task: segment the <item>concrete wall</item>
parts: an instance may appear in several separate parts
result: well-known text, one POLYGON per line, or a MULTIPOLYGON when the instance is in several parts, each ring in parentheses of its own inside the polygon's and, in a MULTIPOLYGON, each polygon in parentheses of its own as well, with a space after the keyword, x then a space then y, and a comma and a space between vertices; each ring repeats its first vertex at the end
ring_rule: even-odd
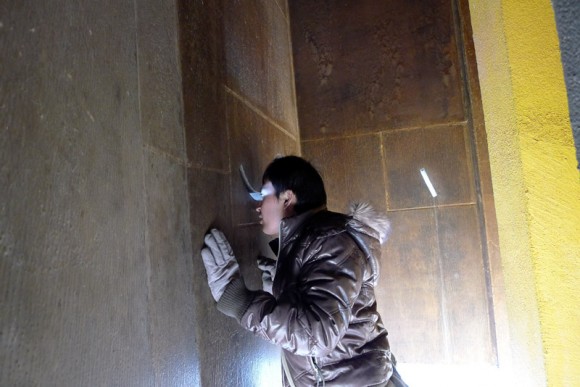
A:
POLYGON ((143 0, 133 2, 27 1, 0 3, 0 188, 0 385, 122 385, 131 386, 226 385, 238 380, 240 385, 272 385, 270 378, 281 375, 274 350, 238 329, 235 322, 216 313, 198 252, 203 234, 211 223, 224 227, 240 252, 249 281, 258 282, 252 258, 261 242, 244 194, 235 169, 242 160, 255 177, 276 153, 298 152, 297 133, 286 2, 237 2, 224 7, 218 2, 186 1, 180 3, 143 0), (270 350, 271 361, 257 359, 270 350))
POLYGON ((579 322, 580 316, 577 306, 580 301, 577 290, 580 279, 580 240, 580 190, 560 53, 552 4, 546 0, 537 0, 524 3, 520 1, 488 1, 470 0, 470 7, 488 140, 506 291, 515 379, 522 386, 573 386, 580 382, 579 322))
POLYGON ((191 283, 192 266, 183 133, 177 42, 177 21, 174 3, 162 6, 153 2, 107 2, 26 1, 1 4, 0 47, 3 53, 1 76, 1 133, 0 284, 2 297, 0 317, 0 385, 144 385, 198 382, 198 358, 195 327, 195 306, 191 283))

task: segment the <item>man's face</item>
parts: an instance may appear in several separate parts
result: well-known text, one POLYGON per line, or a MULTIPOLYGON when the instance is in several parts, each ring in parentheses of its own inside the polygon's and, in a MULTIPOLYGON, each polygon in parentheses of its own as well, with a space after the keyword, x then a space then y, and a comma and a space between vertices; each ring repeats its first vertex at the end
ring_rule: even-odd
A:
POLYGON ((286 216, 288 216, 288 208, 285 204, 285 199, 282 194, 277 199, 275 190, 271 182, 267 181, 263 186, 261 191, 263 199, 255 210, 258 212, 263 232, 267 235, 274 236, 278 235, 280 222, 286 216))

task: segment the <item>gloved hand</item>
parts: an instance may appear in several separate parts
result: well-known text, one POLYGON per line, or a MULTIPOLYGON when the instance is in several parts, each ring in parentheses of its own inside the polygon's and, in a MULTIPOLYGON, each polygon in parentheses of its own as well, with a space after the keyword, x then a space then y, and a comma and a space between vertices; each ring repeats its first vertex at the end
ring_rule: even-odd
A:
POLYGON ((225 289, 230 282, 239 276, 239 266, 233 253, 232 249, 225 236, 222 232, 216 229, 212 229, 204 238, 205 246, 201 251, 202 258, 206 269, 208 279, 208 283, 213 297, 216 302, 221 298, 225 289))
POLYGON ((263 290, 268 292, 272 294, 273 293, 272 288, 275 275, 276 271, 276 260, 271 259, 263 256, 258 256, 257 262, 259 267, 262 271, 262 278, 263 290))

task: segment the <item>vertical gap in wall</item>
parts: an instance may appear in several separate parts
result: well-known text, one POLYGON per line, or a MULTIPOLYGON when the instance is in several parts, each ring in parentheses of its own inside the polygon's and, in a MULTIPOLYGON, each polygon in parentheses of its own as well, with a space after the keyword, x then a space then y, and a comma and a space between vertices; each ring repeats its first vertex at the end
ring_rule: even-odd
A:
POLYGON ((289 43, 290 51, 291 80, 292 94, 293 99, 292 101, 294 109, 295 117, 296 131, 298 151, 298 155, 302 156, 302 142, 300 130, 300 124, 298 110, 296 88, 295 68, 294 59, 294 53, 292 37, 292 28, 290 11, 290 7, 287 0, 287 13, 285 17, 288 24, 288 31, 287 38, 289 43))
POLYGON ((435 198, 432 198, 432 211, 435 223, 435 230, 437 237, 436 241, 437 243, 437 263, 439 286, 439 299, 441 310, 441 319, 443 327, 443 332, 444 354, 446 362, 452 360, 451 336, 449 323, 448 306, 446 295, 445 278, 443 264, 443 252, 441 246, 441 236, 439 226, 439 206, 435 198))
POLYGON ((378 134, 379 147, 380 151, 380 157, 381 167, 383 182, 383 186, 385 187, 385 191, 383 199, 385 206, 385 211, 388 215, 389 211, 389 199, 387 181, 388 183, 387 176, 387 169, 385 152, 384 145, 384 132, 380 131, 378 134))
POLYGON ((492 360, 498 367, 498 346, 495 319, 493 294, 490 267, 489 251, 487 245, 487 234, 485 224, 479 166, 478 161, 478 156, 473 118, 470 80, 467 59, 464 35, 463 20, 460 8, 459 0, 452 0, 452 8, 455 34, 459 57, 460 65, 460 73, 462 80, 462 92, 464 111, 467 121, 467 137, 473 171, 473 174, 477 198, 476 203, 477 216, 480 233, 483 264, 484 271, 489 321, 490 337, 492 342, 491 349, 493 358, 492 360))
POLYGON ((145 217, 144 226, 145 249, 146 279, 146 298, 147 320, 146 318, 147 346, 151 362, 149 365, 155 381, 158 381, 158 371, 155 359, 156 355, 153 348, 152 337, 153 336, 151 324, 152 311, 151 310, 151 289, 152 275, 150 250, 149 227, 149 209, 147 185, 147 175, 149 166, 146 145, 146 141, 150 142, 150 133, 147 133, 144 139, 143 132, 142 105, 141 76, 141 71, 139 37, 138 1, 134 0, 133 3, 135 26, 135 50, 137 77, 137 93, 138 115, 138 120, 141 136, 142 189, 144 194, 145 217))
MULTIPOLYGON (((185 163, 185 181, 187 187, 188 181, 188 175, 190 164, 187 142, 185 119, 185 105, 183 91, 183 86, 184 82, 183 80, 182 57, 181 36, 182 32, 180 26, 181 26, 180 15, 180 2, 176 1, 175 11, 174 15, 177 25, 177 32, 175 35, 175 48, 176 46, 175 55, 175 62, 177 65, 178 78, 181 89, 179 93, 179 102, 181 106, 180 113, 180 117, 182 124, 182 131, 181 129, 183 148, 183 153, 181 154, 181 158, 185 163)), ((190 205, 189 194, 187 200, 188 210, 189 212, 190 205)))
MULTIPOLYGON (((235 178, 239 178, 239 173, 238 168, 241 167, 232 165, 232 148, 231 139, 230 114, 232 114, 232 109, 237 109, 236 103, 232 103, 232 107, 228 105, 233 98, 237 99, 237 96, 235 96, 228 94, 227 81, 223 79, 222 83, 218 87, 222 88, 223 92, 223 101, 225 108, 225 116, 224 118, 225 122, 226 140, 227 164, 229 187, 228 197, 230 209, 230 219, 229 221, 233 232, 237 232, 237 228, 240 224, 237 224, 234 208, 234 194, 235 178)), ((238 113, 234 110, 234 117, 238 113)))

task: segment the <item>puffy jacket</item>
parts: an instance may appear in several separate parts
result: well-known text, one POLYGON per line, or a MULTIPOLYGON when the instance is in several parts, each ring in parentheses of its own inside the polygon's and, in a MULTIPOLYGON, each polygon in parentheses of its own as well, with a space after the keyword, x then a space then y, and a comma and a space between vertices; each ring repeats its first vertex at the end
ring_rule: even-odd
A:
POLYGON ((378 313, 374 290, 379 274, 380 240, 384 238, 389 225, 368 207, 360 206, 351 216, 321 209, 285 219, 281 222, 279 237, 274 248, 278 256, 272 294, 262 291, 248 291, 240 278, 229 285, 218 303, 218 309, 228 315, 236 318, 244 328, 283 348, 284 386, 290 386, 289 377, 295 386, 335 385, 346 386, 386 386, 393 371, 393 362, 385 328, 378 313))

